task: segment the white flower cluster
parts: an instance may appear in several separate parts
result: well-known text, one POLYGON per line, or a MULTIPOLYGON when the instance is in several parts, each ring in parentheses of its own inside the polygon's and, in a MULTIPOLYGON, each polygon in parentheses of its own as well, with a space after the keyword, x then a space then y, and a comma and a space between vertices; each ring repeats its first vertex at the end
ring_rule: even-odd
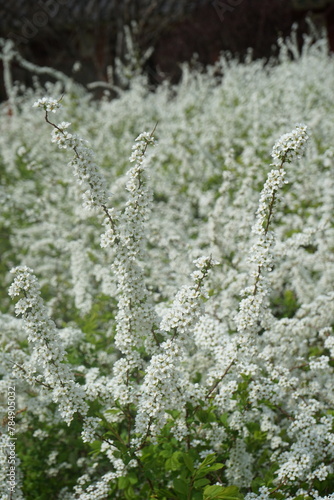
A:
MULTIPOLYGON (((70 498, 81 500, 104 500, 107 498, 110 491, 110 483, 123 474, 123 470, 113 472, 109 472, 105 474, 101 477, 99 481, 93 482, 86 488, 82 487, 80 483, 76 485, 74 489, 75 497, 70 498)), ((84 476, 82 482, 91 479, 84 476)))
POLYGON ((161 350, 159 354, 153 355, 147 368, 144 381, 141 387, 141 395, 138 404, 138 410, 136 418, 135 433, 141 436, 132 441, 133 445, 138 447, 142 439, 150 435, 154 440, 166 422, 168 415, 166 411, 176 408, 181 409, 184 405, 182 374, 179 367, 183 358, 184 349, 178 340, 173 340, 169 339, 160 346, 161 350))
POLYGON ((51 142, 56 144, 60 149, 66 149, 70 148, 74 149, 84 142, 74 134, 72 134, 66 130, 71 126, 71 123, 63 121, 54 128, 51 133, 51 142))
POLYGON ((84 201, 83 206, 88 209, 98 208, 106 206, 110 198, 110 194, 107 189, 105 180, 99 170, 94 158, 94 152, 89 148, 81 144, 74 148, 75 155, 69 164, 73 167, 74 173, 78 180, 79 185, 83 184, 87 186, 88 184, 88 189, 83 194, 83 199, 84 201))
MULTIPOLYGON (((75 155, 69 164, 73 169, 74 173, 78 180, 79 185, 84 185, 89 188, 83 194, 84 208, 91 209, 103 207, 107 213, 107 206, 110 196, 106 186, 106 182, 95 161, 95 156, 93 151, 84 144, 88 143, 75 134, 69 133, 66 129, 72 124, 68 122, 62 122, 57 125, 52 123, 47 120, 54 128, 52 132, 52 142, 56 143, 60 149, 72 149, 75 155)), ((42 108, 46 110, 46 118, 49 111, 56 112, 60 107, 59 101, 51 98, 43 98, 35 102, 33 106, 42 108)))
POLYGON ((155 145, 155 141, 153 135, 154 131, 150 133, 145 131, 140 134, 135 140, 136 144, 132 145, 132 153, 129 158, 130 162, 136 162, 136 166, 134 167, 137 171, 138 168, 143 162, 148 145, 155 145))
MULTIPOLYGON (((208 73, 186 70, 178 86, 161 85, 152 93, 142 78, 133 77, 128 89, 110 100, 93 101, 83 88, 65 94, 61 102, 44 98, 35 104, 53 127, 52 144, 36 113, 31 113, 31 102, 44 95, 41 86, 24 91, 7 81, 9 103, 2 103, 0 117, 0 217, 4 256, 9 263, 23 262, 40 277, 40 288, 48 290, 48 303, 41 304, 38 286, 30 272, 17 272, 18 285, 12 289, 23 300, 16 305, 24 319, 14 318, 12 314, 0 314, 0 393, 5 393, 8 381, 17 378, 17 434, 33 436, 30 453, 48 438, 48 448, 43 464, 58 451, 57 464, 51 464, 46 474, 59 474, 59 488, 50 495, 65 500, 132 496, 140 498, 155 494, 146 481, 152 449, 159 453, 162 442, 184 453, 189 445, 197 463, 211 452, 226 466, 218 473, 223 484, 239 484, 247 500, 269 500, 273 498, 332 500, 333 455, 334 259, 334 196, 333 101, 334 67, 323 42, 311 43, 295 61, 290 57, 263 65, 263 61, 241 63, 224 58, 208 73), (151 152, 152 133, 140 134, 132 151, 129 173, 125 159, 133 132, 159 120, 159 147, 151 152), (101 240, 97 222, 81 209, 81 191, 87 191, 88 204, 102 208, 105 227, 101 240), (311 144, 302 162, 294 161, 305 149, 308 133, 303 124, 276 142, 276 133, 305 120, 313 126, 311 144), (221 261, 206 282, 206 259, 199 260, 189 283, 189 263, 204 253, 221 261), (52 124, 52 115, 64 100, 72 114, 70 120, 52 124), (78 182, 72 183, 72 170, 62 159, 64 148, 75 156, 72 163, 78 182), (62 463, 64 441, 76 446, 71 459, 62 463), (266 158, 273 143, 273 169, 267 177, 266 158), (113 186, 113 209, 107 207, 106 186, 113 186), (61 411, 66 419, 76 419, 69 428, 63 428, 61 411), (89 134, 97 157, 83 139, 89 134), (57 328, 49 317, 57 317, 64 328, 57 328), (272 473, 270 488, 262 486, 272 473), (77 486, 71 487, 79 468, 77 486), (128 492, 119 487, 129 481, 128 492), (6 114, 10 103, 13 115, 6 114), (95 453, 86 454, 91 445, 95 453)), ((153 486, 172 488, 169 471, 152 480, 153 486)), ((47 95, 61 95, 64 85, 60 82, 46 84, 47 95)), ((24 488, 35 480, 27 467, 24 488)), ((2 296, 2 310, 11 308, 9 299, 2 296)), ((6 284, 5 266, 0 267, 0 279, 6 284)))
POLYGON ((87 280, 87 276, 89 276, 89 271, 88 269, 89 261, 85 247, 82 241, 79 240, 70 242, 69 247, 71 254, 71 269, 73 285, 73 291, 75 299, 75 305, 83 314, 87 312, 91 309, 92 301, 91 289, 89 281, 87 280))
POLYGON ((253 478, 252 467, 252 458, 249 452, 247 452, 246 445, 243 439, 237 439, 235 446, 232 448, 230 456, 226 463, 227 472, 226 473, 227 477, 231 484, 234 484, 240 487, 245 486, 251 482, 253 478))
POLYGON ((49 318, 46 308, 40 295, 40 289, 37 278, 27 266, 22 266, 11 270, 15 277, 8 294, 13 298, 24 295, 15 305, 16 315, 22 315, 28 336, 28 341, 33 345, 33 356, 36 362, 35 367, 30 367, 30 374, 22 367, 17 371, 18 375, 30 381, 32 376, 36 382, 49 389, 52 393, 53 401, 57 403, 62 417, 69 425, 72 420, 74 413, 86 414, 88 410, 84 392, 78 383, 73 380, 74 377, 69 364, 65 362, 65 352, 54 322, 49 318))
POLYGON ((92 442, 96 440, 97 438, 96 431, 99 426, 101 422, 101 419, 96 417, 86 417, 84 422, 83 429, 81 433, 82 440, 85 442, 92 442))
POLYGON ((113 370, 115 375, 112 383, 114 397, 122 401, 132 402, 137 390, 129 382, 129 375, 138 368, 142 369, 143 362, 137 350, 143 345, 148 352, 153 352, 156 348, 156 340, 152 334, 158 321, 151 302, 151 297, 145 286, 145 280, 141 262, 144 256, 143 247, 146 231, 146 223, 151 209, 152 199, 151 189, 147 185, 147 176, 146 171, 148 164, 146 153, 147 146, 155 143, 152 135, 145 132, 137 137, 130 160, 137 162, 128 172, 129 179, 126 185, 129 194, 129 198, 121 215, 116 218, 118 225, 108 229, 104 236, 102 246, 107 246, 112 238, 116 245, 117 253, 113 266, 117 281, 118 295, 118 311, 116 319, 116 327, 115 346, 120 350, 124 357, 116 362, 113 370))
POLYGON ((126 188, 130 195, 129 199, 126 204, 121 220, 122 226, 120 230, 122 243, 126 249, 129 260, 136 258, 143 258, 141 241, 142 242, 146 229, 145 225, 152 207, 152 189, 147 186, 148 175, 147 177, 148 159, 146 155, 147 146, 156 144, 152 134, 145 132, 136 137, 136 143, 133 147, 133 151, 130 157, 130 162, 135 162, 135 164, 127 173, 128 178, 126 188))
POLYGON ((326 479, 328 475, 334 472, 333 464, 334 456, 334 438, 332 431, 334 419, 332 415, 323 416, 320 419, 316 417, 321 405, 315 400, 309 400, 307 403, 301 402, 298 408, 295 412, 296 414, 288 429, 288 434, 292 440, 292 444, 288 451, 283 452, 278 458, 280 465, 277 475, 278 481, 297 480, 311 482, 315 479, 322 481, 326 479))
POLYGON ((281 167, 285 163, 289 163, 296 158, 301 158, 301 157, 305 150, 306 144, 309 139, 306 125, 300 124, 292 132, 284 134, 280 138, 275 144, 273 148, 272 155, 274 161, 274 165, 281 167))
POLYGON ((266 275, 272 270, 273 260, 273 248, 275 241, 274 232, 269 230, 273 217, 273 212, 278 192, 286 183, 286 172, 283 167, 284 162, 289 162, 304 151, 308 136, 306 132, 306 126, 298 126, 295 130, 282 136, 273 149, 274 166, 278 167, 270 172, 261 193, 258 208, 256 214, 256 221, 252 231, 257 239, 250 252, 249 262, 255 267, 252 273, 253 285, 242 290, 242 295, 247 296, 241 300, 239 312, 235 319, 238 331, 243 332, 255 333, 268 322, 268 296, 270 289, 270 281, 266 275))
POLYGON ((271 500, 271 498, 270 496, 271 492, 269 488, 265 487, 261 487, 258 494, 254 493, 249 493, 245 496, 245 500, 271 500))
POLYGON ((193 262, 199 270, 194 272, 191 275, 195 284, 191 286, 185 286, 177 293, 169 310, 164 315, 160 324, 160 330, 167 332, 177 332, 177 336, 182 339, 184 339, 186 335, 195 324, 202 312, 201 303, 201 298, 208 296, 202 288, 202 284, 212 266, 219 264, 210 257, 200 257, 193 262))
MULTIPOLYGON (((160 323, 160 330, 173 336, 160 345, 159 353, 153 355, 147 368, 141 389, 135 428, 136 433, 142 436, 150 435, 154 438, 162 428, 168 416, 165 412, 174 408, 183 409, 188 396, 186 389, 188 387, 187 378, 181 367, 185 355, 188 338, 202 311, 201 300, 205 294, 202 289, 204 281, 213 265, 219 264, 210 257, 200 257, 193 262, 199 270, 192 273, 194 284, 183 288, 177 293, 169 311, 165 314, 160 323)), ((180 433, 180 423, 175 428, 175 432, 180 433)), ((133 441, 138 444, 141 438, 133 441)))
POLYGON ((120 351, 130 359, 139 359, 133 352, 146 340, 146 348, 153 348, 151 333, 156 317, 151 304, 151 298, 145 286, 144 276, 141 265, 143 258, 143 242, 146 231, 146 222, 151 209, 152 197, 150 189, 146 184, 147 177, 145 171, 147 167, 146 149, 149 144, 154 144, 153 135, 145 132, 137 137, 137 143, 134 147, 129 161, 136 161, 135 165, 128 171, 129 178, 126 187, 130 194, 123 213, 119 218, 117 250, 117 256, 113 265, 117 279, 119 297, 117 319, 117 333, 115 339, 115 344, 120 351))
POLYGON ((46 112, 51 112, 56 113, 57 110, 61 108, 60 100, 58 100, 51 98, 43 97, 45 98, 38 99, 33 105, 33 107, 43 108, 46 112))

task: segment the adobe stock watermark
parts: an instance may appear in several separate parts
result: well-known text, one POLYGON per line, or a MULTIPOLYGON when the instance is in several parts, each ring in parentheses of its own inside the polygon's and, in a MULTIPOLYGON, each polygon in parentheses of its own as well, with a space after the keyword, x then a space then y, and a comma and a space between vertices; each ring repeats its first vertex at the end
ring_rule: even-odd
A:
POLYGON ((221 22, 225 21, 225 15, 227 12, 230 13, 234 11, 236 7, 240 5, 244 0, 213 0, 212 5, 215 9, 218 15, 221 22))
POLYGON ((22 43, 27 43, 36 36, 40 29, 44 27, 48 24, 50 18, 54 18, 58 13, 60 7, 67 4, 69 0, 39 0, 35 3, 41 8, 33 14, 31 18, 23 17, 20 21, 20 29, 18 33, 10 32, 7 37, 13 40, 18 45, 22 43))
POLYGON ((13 382, 9 382, 7 390, 7 407, 5 411, 5 416, 1 425, 7 427, 7 434, 2 434, 0 442, 0 462, 3 468, 6 472, 6 478, 7 488, 9 493, 8 498, 12 498, 12 494, 15 492, 16 484, 16 424, 15 420, 16 414, 16 389, 13 382))

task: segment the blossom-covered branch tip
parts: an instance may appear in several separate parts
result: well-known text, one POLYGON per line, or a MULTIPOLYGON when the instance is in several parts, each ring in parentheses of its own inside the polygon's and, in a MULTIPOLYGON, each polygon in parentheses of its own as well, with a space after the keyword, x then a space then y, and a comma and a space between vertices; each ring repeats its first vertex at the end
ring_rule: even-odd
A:
POLYGON ((57 110, 61 108, 60 100, 55 100, 57 99, 44 97, 42 98, 37 100, 33 105, 33 107, 38 107, 43 109, 47 112, 51 112, 56 113, 57 110))
POLYGON ((301 157, 305 149, 309 136, 307 132, 307 126, 299 123, 293 131, 282 135, 278 141, 274 145, 271 156, 273 157, 275 167, 276 166, 281 166, 283 162, 290 163, 293 159, 301 157))

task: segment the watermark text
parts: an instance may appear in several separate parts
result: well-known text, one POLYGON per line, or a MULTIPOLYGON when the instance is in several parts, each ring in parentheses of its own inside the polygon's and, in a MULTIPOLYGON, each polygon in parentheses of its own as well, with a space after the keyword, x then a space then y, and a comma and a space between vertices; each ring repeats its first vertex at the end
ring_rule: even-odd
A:
POLYGON ((20 20, 20 28, 18 33, 10 32, 7 37, 13 40, 18 45, 22 43, 27 43, 36 36, 40 29, 44 27, 48 24, 50 18, 54 18, 58 13, 60 7, 67 4, 69 0, 37 0, 36 4, 41 8, 35 11, 31 18, 23 17, 20 20))
POLYGON ((16 390, 14 382, 9 382, 7 389, 7 408, 4 409, 6 414, 1 424, 8 429, 5 435, 4 433, 0 442, 0 462, 4 469, 7 469, 6 478, 6 484, 10 493, 14 493, 16 485, 16 420, 16 390))

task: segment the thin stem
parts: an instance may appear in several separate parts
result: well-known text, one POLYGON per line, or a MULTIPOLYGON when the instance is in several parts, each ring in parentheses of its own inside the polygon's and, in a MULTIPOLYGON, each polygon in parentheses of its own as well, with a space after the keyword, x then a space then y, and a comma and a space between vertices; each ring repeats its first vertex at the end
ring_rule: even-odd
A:
MULTIPOLYGON (((273 210, 275 203, 276 199, 277 189, 276 189, 274 190, 273 191, 272 198, 269 205, 269 212, 267 217, 266 224, 264 228, 264 232, 265 236, 268 234, 269 228, 273 214, 273 210)), ((252 294, 254 296, 256 295, 263 265, 259 265, 257 270, 257 274, 255 280, 254 286, 252 294)), ((283 158, 279 167, 279 171, 280 170, 282 169, 286 158, 286 153, 283 158)))
POLYGON ((212 393, 217 387, 219 383, 223 380, 234 363, 236 361, 234 360, 233 359, 226 369, 221 377, 217 380, 209 391, 207 395, 206 396, 205 395, 206 399, 210 398, 210 397, 212 393))

